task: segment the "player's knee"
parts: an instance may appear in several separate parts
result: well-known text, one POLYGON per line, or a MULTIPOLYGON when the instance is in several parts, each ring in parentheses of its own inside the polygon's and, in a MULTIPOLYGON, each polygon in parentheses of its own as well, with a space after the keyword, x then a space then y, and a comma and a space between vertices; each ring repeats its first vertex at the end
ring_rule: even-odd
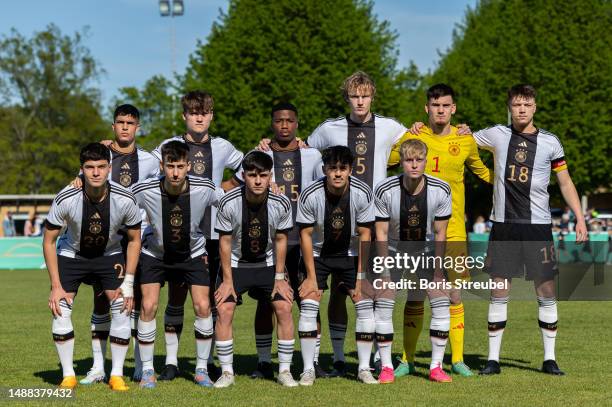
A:
POLYGON ((157 301, 156 301, 149 299, 144 298, 142 302, 141 309, 141 317, 145 320, 149 320, 155 317, 157 311, 158 305, 157 301))
POLYGON ((53 318, 52 326, 52 330, 53 336, 55 341, 59 341, 71 339, 74 335, 73 334, 73 327, 71 318, 72 312, 72 305, 67 303, 63 298, 59 302, 60 309, 62 315, 53 318))
POLYGON ((225 302, 222 304, 217 306, 217 324, 223 325, 230 324, 233 317, 235 307, 235 303, 225 302))
POLYGON ((207 317, 211 315, 211 311, 210 304, 208 298, 204 297, 195 301, 193 301, 193 306, 196 316, 203 318, 207 317))
POLYGON ((286 321, 292 319, 292 303, 285 301, 274 301, 274 312, 280 323, 281 320, 286 321))

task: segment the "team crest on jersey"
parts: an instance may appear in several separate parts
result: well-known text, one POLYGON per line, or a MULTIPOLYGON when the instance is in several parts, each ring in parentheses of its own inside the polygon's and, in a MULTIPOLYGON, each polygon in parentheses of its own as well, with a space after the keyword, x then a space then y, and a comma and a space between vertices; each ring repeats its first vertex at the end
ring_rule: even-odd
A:
POLYGON ((517 150, 515 154, 515 158, 517 162, 522 163, 526 161, 527 159, 527 152, 524 150, 521 149, 517 150))
POLYGON ((249 227, 249 237, 252 238, 259 238, 261 235, 261 230, 260 221, 256 218, 254 218, 251 222, 250 226, 249 227))
POLYGON ((410 215, 408 218, 408 225, 412 227, 416 227, 419 225, 420 221, 420 216, 418 215, 410 215))
POLYGON ((458 143, 449 143, 448 151, 452 156, 456 156, 460 154, 460 147, 458 143))
POLYGON ((290 167, 286 168, 284 168, 282 169, 283 175, 282 175, 284 180, 288 182, 290 182, 294 180, 295 176, 294 169, 290 167))
POLYGON ((359 140, 358 140, 355 147, 355 152, 360 155, 362 155, 366 154, 367 150, 367 143, 364 139, 363 141, 359 140))
POLYGON ((180 227, 183 223, 183 219, 182 212, 180 206, 176 205, 172 210, 170 214, 170 224, 174 227, 180 227))
POLYGON ((132 183, 132 179, 130 171, 130 167, 128 163, 126 162, 120 167, 121 169, 119 177, 119 182, 122 186, 127 187, 129 187, 132 183))
POLYGON ((205 174, 204 173, 206 169, 205 163, 201 161, 195 161, 194 166, 194 173, 195 173, 199 175, 205 174))
POLYGON ((102 230, 101 219, 98 213, 96 211, 96 213, 92 215, 90 219, 89 232, 92 234, 99 234, 102 230))
POLYGON ((344 226, 344 219, 342 216, 338 216, 333 218, 331 224, 333 228, 337 230, 341 230, 344 226))

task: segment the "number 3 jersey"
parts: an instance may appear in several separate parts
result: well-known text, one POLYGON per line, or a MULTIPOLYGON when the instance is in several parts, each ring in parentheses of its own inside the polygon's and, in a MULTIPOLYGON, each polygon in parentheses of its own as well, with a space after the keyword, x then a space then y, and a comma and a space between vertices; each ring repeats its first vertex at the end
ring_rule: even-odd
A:
POLYGON ((378 115, 373 113, 371 119, 364 123, 357 123, 351 120, 349 116, 326 120, 314 130, 307 140, 308 145, 320 150, 337 145, 348 146, 355 156, 352 175, 367 184, 370 190, 387 176, 387 162, 393 146, 407 130, 402 124, 394 119, 378 115))
POLYGON ((274 251, 275 236, 277 232, 288 232, 293 226, 291 204, 287 196, 275 194, 269 191, 266 199, 261 203, 254 205, 248 203, 245 196, 245 186, 230 190, 220 201, 218 207, 215 230, 221 235, 232 235, 231 267, 252 268, 271 266, 275 264, 274 251))
POLYGON ((435 177, 424 175, 424 185, 421 191, 415 195, 410 194, 403 185, 405 174, 389 177, 377 185, 374 193, 376 201, 376 220, 389 221, 388 240, 391 248, 395 249, 397 241, 434 241, 433 227, 434 221, 445 220, 451 217, 452 202, 450 185, 435 177))
POLYGON ((474 138, 479 147, 490 151, 494 154, 495 174, 493 205, 490 219, 496 222, 531 224, 551 224, 548 188, 551 169, 556 172, 567 169, 563 148, 558 138, 553 134, 541 129, 532 134, 519 133, 510 126, 497 125, 474 133, 474 138))
POLYGON ((357 226, 369 227, 375 219, 374 202, 371 190, 364 182, 350 176, 348 190, 340 197, 329 193, 326 186, 327 176, 313 183, 303 191, 299 198, 296 224, 301 227, 313 227, 312 239, 314 256, 319 257, 344 256, 357 256, 359 240, 357 234, 357 226))
POLYGON ((139 206, 145 210, 151 223, 144 232, 142 252, 166 262, 182 262, 190 258, 195 258, 206 254, 205 246, 206 240, 201 228, 201 224, 207 208, 218 203, 223 194, 222 189, 216 189, 214 184, 208 179, 187 176, 187 189, 179 195, 169 195, 164 188, 165 175, 138 184, 133 187, 133 191, 139 206))
POLYGON ((121 228, 140 228, 141 216, 135 199, 130 191, 110 181, 107 184, 107 195, 101 202, 94 202, 86 195, 84 187, 79 189, 69 186, 63 189, 55 198, 46 220, 46 228, 58 230, 66 224, 67 230, 58 240, 57 251, 58 255, 73 258, 77 257, 92 258, 117 254, 122 252, 120 243, 122 236, 117 233, 121 228))

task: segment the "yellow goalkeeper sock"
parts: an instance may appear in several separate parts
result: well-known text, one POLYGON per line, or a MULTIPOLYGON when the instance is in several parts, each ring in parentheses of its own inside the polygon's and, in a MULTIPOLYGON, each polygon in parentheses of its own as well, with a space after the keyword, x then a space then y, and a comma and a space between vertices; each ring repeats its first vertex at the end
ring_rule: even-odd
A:
POLYGON ((450 327, 449 338, 451 346, 452 356, 452 363, 454 364, 463 361, 464 335, 464 308, 462 303, 450 306, 450 327))
POLYGON ((423 301, 418 302, 416 301, 407 301, 404 308, 403 344, 404 350, 402 361, 407 362, 414 363, 416 347, 418 339, 423 327, 424 305, 423 301))

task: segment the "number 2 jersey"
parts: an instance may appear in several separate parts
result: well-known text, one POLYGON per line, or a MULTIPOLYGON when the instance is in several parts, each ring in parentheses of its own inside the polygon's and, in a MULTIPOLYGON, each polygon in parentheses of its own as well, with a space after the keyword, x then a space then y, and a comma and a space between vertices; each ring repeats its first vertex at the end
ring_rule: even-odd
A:
POLYGON ((344 116, 334 119, 327 120, 316 128, 307 140, 309 146, 320 150, 337 145, 348 146, 355 156, 352 175, 367 184, 370 190, 387 176, 387 162, 393 146, 407 130, 402 124, 394 119, 372 113, 371 119, 364 123, 357 123, 351 120, 349 116, 344 116))
POLYGON ((474 138, 479 147, 490 151, 494 154, 495 174, 493 206, 490 218, 494 222, 529 224, 551 224, 548 188, 551 170, 558 172, 567 169, 563 148, 558 138, 553 134, 541 129, 532 134, 519 133, 510 126, 497 125, 474 133, 474 138))
POLYGON ((130 191, 110 181, 107 184, 107 195, 101 202, 93 202, 87 197, 84 188, 75 188, 69 185, 56 195, 45 223, 48 229, 61 229, 63 225, 67 226, 65 233, 58 239, 57 250, 58 255, 73 258, 77 257, 92 258, 117 254, 122 252, 120 243, 122 236, 118 233, 121 228, 140 228, 141 216, 135 199, 130 191))
POLYGON ((447 240, 466 241, 465 214, 465 196, 464 175, 466 167, 482 180, 490 184, 493 184, 493 174, 484 164, 480 158, 478 151, 478 146, 471 135, 458 135, 456 127, 452 126, 449 135, 436 135, 428 126, 423 126, 417 136, 407 132, 393 148, 389 160, 389 166, 394 166, 400 164, 400 147, 403 142, 410 139, 417 139, 423 141, 428 146, 427 161, 425 173, 448 183, 452 192, 452 213, 447 230, 447 240))
POLYGON ((424 185, 421 191, 415 195, 410 194, 403 185, 405 174, 397 175, 390 177, 379 183, 374 193, 376 201, 376 221, 389 221, 388 238, 390 248, 395 249, 397 241, 434 241, 433 225, 435 221, 445 220, 451 218, 451 190, 449 184, 437 178, 424 174, 424 185))
POLYGON ((206 240, 201 224, 207 208, 218 203, 223 194, 222 190, 216 188, 212 181, 208 179, 186 176, 187 187, 186 191, 177 196, 168 194, 165 190, 164 185, 165 175, 138 184, 133 187, 133 191, 139 206, 145 210, 151 223, 147 228, 143 236, 142 252, 153 257, 169 262, 182 262, 190 258, 195 258, 206 254, 205 246, 206 240))
POLYGON ((362 181, 350 176, 348 189, 340 198, 328 192, 326 185, 327 177, 322 178, 313 183, 303 191, 299 198, 296 224, 301 227, 313 227, 312 238, 314 257, 333 257, 358 256, 358 249, 359 240, 357 232, 357 226, 368 227, 375 221, 374 200, 370 188, 362 181))
POLYGON ((257 268, 275 265, 274 247, 276 232, 288 232, 293 226, 291 205, 289 199, 283 195, 277 195, 268 190, 266 199, 258 205, 252 205, 247 203, 245 185, 231 190, 220 200, 218 207, 215 230, 221 235, 232 234, 231 267, 250 268, 257 268))

